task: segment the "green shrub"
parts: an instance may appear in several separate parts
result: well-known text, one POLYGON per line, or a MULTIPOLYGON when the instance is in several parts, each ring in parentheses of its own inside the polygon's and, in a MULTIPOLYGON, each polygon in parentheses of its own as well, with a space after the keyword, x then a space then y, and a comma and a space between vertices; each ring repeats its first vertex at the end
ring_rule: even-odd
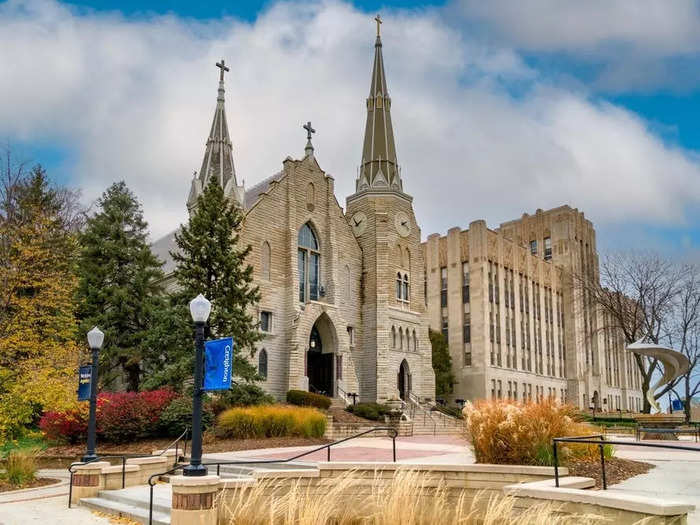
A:
POLYGON ((358 403, 354 405, 351 405, 346 408, 347 411, 356 415, 356 416, 375 421, 384 421, 384 416, 390 413, 390 409, 385 405, 374 402, 369 402, 367 403, 358 403))
POLYGON ((275 403, 275 398, 267 393, 257 385, 247 384, 235 384, 230 390, 219 393, 210 400, 207 405, 214 414, 218 415, 228 408, 246 406, 270 405, 275 403))
POLYGON ((314 408, 290 407, 276 405, 268 406, 238 407, 229 409, 220 414, 217 422, 216 431, 217 436, 238 439, 244 439, 268 437, 322 437, 326 428, 326 417, 314 408))
POLYGON ((36 463, 36 456, 38 451, 35 449, 19 449, 10 451, 6 458, 5 465, 6 472, 5 476, 9 483, 16 486, 20 486, 34 480, 37 468, 36 463))
POLYGON ((326 396, 300 390, 291 390, 287 392, 286 399, 288 403, 299 406, 310 406, 328 410, 331 404, 331 398, 326 396))
MULTIPOLYGON (((187 397, 181 397, 173 400, 163 411, 160 416, 159 427, 162 435, 176 437, 183 433, 186 428, 191 427, 192 419, 192 399, 187 397)), ((203 429, 209 428, 212 424, 214 420, 214 416, 210 409, 205 409, 202 413, 202 423, 203 429)))

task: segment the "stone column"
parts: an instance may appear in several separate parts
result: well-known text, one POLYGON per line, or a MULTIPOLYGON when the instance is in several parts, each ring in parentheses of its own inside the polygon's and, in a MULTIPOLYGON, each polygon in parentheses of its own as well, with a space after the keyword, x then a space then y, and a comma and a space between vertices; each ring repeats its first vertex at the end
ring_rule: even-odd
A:
POLYGON ((74 468, 73 481, 73 486, 71 496, 71 505, 76 504, 83 498, 94 497, 98 495, 99 490, 103 489, 103 480, 101 474, 102 469, 111 465, 106 461, 96 461, 83 465, 79 465, 74 468))
POLYGON ((215 475, 193 477, 189 476, 175 476, 170 479, 172 487, 172 500, 171 525, 188 525, 192 524, 203 525, 217 525, 218 517, 214 500, 220 488, 220 477, 215 475))

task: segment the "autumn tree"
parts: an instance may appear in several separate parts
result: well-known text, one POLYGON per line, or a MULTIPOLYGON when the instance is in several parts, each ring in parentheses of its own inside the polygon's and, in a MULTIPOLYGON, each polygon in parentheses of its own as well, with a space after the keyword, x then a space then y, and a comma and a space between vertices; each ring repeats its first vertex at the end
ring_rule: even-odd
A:
POLYGON ((100 353, 100 368, 101 384, 113 388, 123 382, 129 391, 137 391, 142 381, 144 355, 153 349, 147 342, 147 333, 153 324, 155 312, 163 306, 161 263, 151 251, 147 238, 148 232, 141 205, 123 181, 111 185, 98 201, 96 213, 89 218, 79 237, 80 251, 78 262, 79 287, 78 292, 81 340, 93 326, 98 326, 105 334, 104 346, 100 353))
POLYGON ((77 282, 74 272, 74 261, 77 245, 72 228, 71 194, 50 185, 41 166, 25 172, 24 166, 11 164, 8 153, 7 165, 3 164, 0 211, 0 437, 16 437, 46 409, 64 408, 74 403, 77 366, 81 352, 75 342, 74 294, 77 282))

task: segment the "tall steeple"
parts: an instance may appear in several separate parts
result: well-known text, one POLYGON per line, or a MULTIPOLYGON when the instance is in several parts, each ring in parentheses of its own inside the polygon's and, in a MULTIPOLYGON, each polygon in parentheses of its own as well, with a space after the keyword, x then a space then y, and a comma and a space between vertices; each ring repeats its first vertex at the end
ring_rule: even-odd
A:
POLYGON ((234 200, 241 206, 244 201, 244 186, 238 186, 234 167, 232 143, 230 139, 225 109, 225 103, 224 74, 230 70, 223 59, 215 64, 220 70, 220 74, 216 107, 212 124, 206 144, 205 152, 199 175, 195 173, 187 203, 188 209, 192 210, 198 197, 209 182, 214 176, 223 189, 226 196, 234 200))
POLYGON ((377 26, 377 34, 375 44, 375 51, 369 96, 366 101, 367 109, 367 116, 363 147, 362 158, 356 185, 356 194, 367 190, 378 191, 403 191, 397 158, 390 110, 391 104, 384 67, 380 29, 382 21, 378 14, 375 19, 377 26))

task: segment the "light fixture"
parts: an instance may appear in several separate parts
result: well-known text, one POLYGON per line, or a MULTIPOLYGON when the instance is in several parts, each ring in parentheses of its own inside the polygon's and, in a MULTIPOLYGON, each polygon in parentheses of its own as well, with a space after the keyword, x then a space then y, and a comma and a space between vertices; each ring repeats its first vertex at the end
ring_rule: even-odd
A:
POLYGON ((210 314, 211 308, 211 303, 200 293, 197 297, 190 301, 189 306, 192 318, 196 323, 205 323, 208 319, 210 314))
POLYGON ((87 337, 89 345, 91 349, 100 349, 102 346, 104 338, 104 333, 95 326, 87 333, 87 337))

